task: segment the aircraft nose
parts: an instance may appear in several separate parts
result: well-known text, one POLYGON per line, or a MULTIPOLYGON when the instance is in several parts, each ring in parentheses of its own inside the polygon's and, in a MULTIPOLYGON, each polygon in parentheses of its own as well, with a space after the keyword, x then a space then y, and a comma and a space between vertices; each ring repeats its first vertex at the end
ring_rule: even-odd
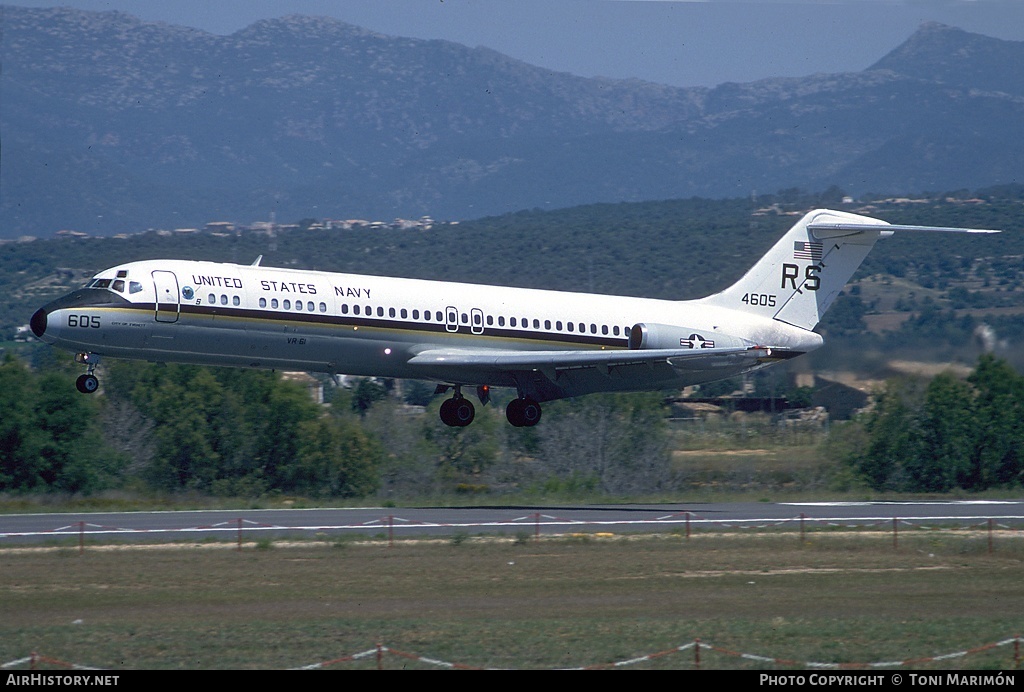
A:
POLYGON ((31 330, 38 338, 42 338, 46 330, 47 324, 47 313, 44 308, 39 308, 32 316, 30 320, 30 326, 31 330))

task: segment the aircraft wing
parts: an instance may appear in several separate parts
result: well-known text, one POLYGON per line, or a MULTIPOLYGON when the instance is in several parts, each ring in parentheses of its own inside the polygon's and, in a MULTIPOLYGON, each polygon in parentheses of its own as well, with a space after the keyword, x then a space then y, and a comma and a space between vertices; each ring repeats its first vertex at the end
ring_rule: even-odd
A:
POLYGON ((428 349, 408 360, 409 365, 422 369, 425 378, 465 384, 490 384, 498 386, 517 386, 540 402, 610 389, 624 391, 656 387, 660 381, 677 382, 680 376, 692 373, 694 383, 730 377, 762 363, 789 357, 788 353, 761 346, 703 349, 657 349, 582 351, 541 351, 474 349, 428 349))

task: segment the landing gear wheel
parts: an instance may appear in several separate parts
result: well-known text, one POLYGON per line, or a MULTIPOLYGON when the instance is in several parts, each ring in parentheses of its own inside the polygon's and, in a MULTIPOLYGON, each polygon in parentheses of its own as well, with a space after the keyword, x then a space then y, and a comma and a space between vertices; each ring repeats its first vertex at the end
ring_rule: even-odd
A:
POLYGON ((469 400, 464 398, 451 398, 442 403, 440 410, 440 415, 442 422, 451 427, 464 427, 469 425, 475 419, 475 408, 469 400))
POLYGON ((78 377, 76 381, 76 387, 79 392, 89 394, 93 393, 98 390, 99 384, 98 380, 93 374, 83 374, 78 377))
POLYGON ((542 413, 541 407, 535 400, 527 398, 520 398, 510 401, 506 408, 506 417, 511 424, 516 427, 531 427, 536 425, 540 420, 542 413))

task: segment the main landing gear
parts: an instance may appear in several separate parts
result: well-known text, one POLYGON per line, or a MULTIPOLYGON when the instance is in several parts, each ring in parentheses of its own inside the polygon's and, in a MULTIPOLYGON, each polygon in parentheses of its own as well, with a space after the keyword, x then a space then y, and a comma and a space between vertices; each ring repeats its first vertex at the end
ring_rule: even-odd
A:
POLYGON ((516 427, 531 427, 537 424, 541 417, 542 411, 539 403, 532 399, 528 398, 519 398, 511 400, 506 408, 506 416, 510 424, 516 427))
POLYGON ((98 379, 94 374, 95 369, 99 361, 99 357, 90 353, 77 353, 75 357, 75 362, 87 364, 87 372, 79 376, 76 380, 76 387, 80 393, 91 394, 97 391, 99 387, 99 383, 98 379))
POLYGON ((462 396, 457 387, 455 396, 443 402, 440 409, 440 415, 442 422, 451 427, 464 427, 469 425, 474 420, 475 414, 475 408, 471 402, 462 396))
MULTIPOLYGON (((460 386, 454 386, 455 392, 453 397, 444 401, 440 408, 440 417, 443 423, 451 427, 466 427, 475 419, 475 408, 471 402, 462 395, 460 386)), ((506 408, 506 416, 510 424, 516 427, 532 427, 540 421, 542 411, 539 403, 531 398, 522 397, 511 400, 506 408)), ((481 387, 477 390, 482 403, 486 404, 489 399, 489 390, 485 387, 481 387)), ((438 393, 443 392, 449 386, 443 385, 438 385, 438 393)))

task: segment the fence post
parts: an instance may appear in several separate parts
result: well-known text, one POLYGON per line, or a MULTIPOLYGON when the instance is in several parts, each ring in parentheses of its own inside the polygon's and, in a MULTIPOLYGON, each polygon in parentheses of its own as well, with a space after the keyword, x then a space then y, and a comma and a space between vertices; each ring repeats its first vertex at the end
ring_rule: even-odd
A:
POLYGON ((383 648, 382 643, 378 642, 376 647, 377 651, 376 654, 377 666, 377 670, 383 670, 383 648))
POLYGON ((540 512, 535 512, 535 540, 539 540, 539 531, 540 533, 539 524, 540 512))
POLYGON ((389 547, 393 547, 393 515, 389 515, 388 520, 389 547))
POLYGON ((695 655, 695 666, 698 670, 700 667, 700 640, 698 637, 695 641, 695 649, 694 647, 695 655))
POLYGON ((801 544, 805 544, 805 513, 801 511, 800 516, 800 540, 801 544))
POLYGON ((689 540, 691 535, 690 521, 691 513, 690 511, 686 511, 686 515, 685 530, 686 539, 689 540))
POLYGON ((85 522, 80 520, 79 525, 80 529, 79 534, 79 551, 81 555, 84 551, 84 526, 85 522))
POLYGON ((237 551, 241 551, 243 543, 242 526, 243 519, 239 517, 237 520, 237 551))
POLYGON ((896 550, 898 549, 898 518, 894 516, 893 521, 893 549, 896 550))
POLYGON ((989 518, 987 521, 988 535, 988 553, 992 555, 993 549, 993 519, 989 518))

